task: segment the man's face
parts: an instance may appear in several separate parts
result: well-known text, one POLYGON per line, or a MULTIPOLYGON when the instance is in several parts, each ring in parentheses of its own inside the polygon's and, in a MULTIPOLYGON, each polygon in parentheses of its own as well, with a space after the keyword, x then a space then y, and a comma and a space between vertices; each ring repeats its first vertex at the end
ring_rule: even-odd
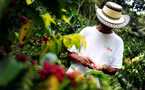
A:
POLYGON ((101 23, 101 26, 105 29, 103 30, 108 30, 106 31, 111 30, 112 30, 112 28, 105 25, 101 23))

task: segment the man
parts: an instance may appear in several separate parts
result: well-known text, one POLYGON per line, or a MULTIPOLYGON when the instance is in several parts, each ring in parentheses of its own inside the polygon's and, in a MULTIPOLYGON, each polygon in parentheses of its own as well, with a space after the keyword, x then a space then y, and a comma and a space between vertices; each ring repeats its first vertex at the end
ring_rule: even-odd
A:
POLYGON ((112 75, 113 75, 122 67, 123 49, 124 49, 123 40, 113 31, 111 30, 114 28, 120 28, 125 26, 128 24, 129 20, 130 19, 128 15, 122 15, 122 7, 116 3, 112 2, 107 2, 102 9, 96 7, 96 13, 97 17, 101 24, 97 26, 92 26, 84 28, 80 33, 80 35, 84 36, 86 41, 87 46, 85 47, 81 47, 79 52, 74 45, 72 48, 68 49, 69 51, 68 55, 69 59, 73 61, 74 63, 70 67, 67 72, 68 73, 74 71, 78 71, 82 73, 84 73, 87 71, 88 67, 91 68, 102 71, 105 73, 112 75))

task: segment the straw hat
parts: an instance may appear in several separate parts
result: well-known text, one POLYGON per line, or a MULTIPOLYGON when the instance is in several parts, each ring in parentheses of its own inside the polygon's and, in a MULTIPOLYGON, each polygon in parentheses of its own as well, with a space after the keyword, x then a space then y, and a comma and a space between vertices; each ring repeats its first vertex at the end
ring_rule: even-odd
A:
POLYGON ((120 28, 125 26, 129 23, 130 17, 127 15, 123 15, 122 12, 122 6, 119 5, 119 4, 112 2, 107 2, 103 7, 102 9, 98 8, 95 4, 96 9, 96 13, 97 17, 98 18, 100 22, 109 27, 114 28, 120 28))

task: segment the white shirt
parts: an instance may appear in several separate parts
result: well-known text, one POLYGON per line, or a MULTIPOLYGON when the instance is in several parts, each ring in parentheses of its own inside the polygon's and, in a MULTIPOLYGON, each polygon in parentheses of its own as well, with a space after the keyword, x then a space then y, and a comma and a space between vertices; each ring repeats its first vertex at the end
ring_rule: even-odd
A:
MULTIPOLYGON (((96 26, 92 26, 94 27, 87 27, 83 29, 80 33, 81 36, 82 34, 85 38, 86 42, 86 46, 85 48, 83 47, 80 48, 80 51, 75 48, 75 46, 71 47, 73 48, 67 49, 72 52, 77 52, 79 55, 84 56, 90 57, 95 64, 98 65, 98 64, 101 65, 105 64, 111 66, 115 68, 121 68, 122 66, 123 51, 124 47, 123 40, 116 34, 114 32, 110 34, 104 34, 100 32, 96 29, 96 26)), ((71 72, 72 71, 77 70, 83 73, 85 73, 86 72, 88 68, 83 66, 84 65, 78 64, 73 63, 70 67, 67 72, 71 72)))

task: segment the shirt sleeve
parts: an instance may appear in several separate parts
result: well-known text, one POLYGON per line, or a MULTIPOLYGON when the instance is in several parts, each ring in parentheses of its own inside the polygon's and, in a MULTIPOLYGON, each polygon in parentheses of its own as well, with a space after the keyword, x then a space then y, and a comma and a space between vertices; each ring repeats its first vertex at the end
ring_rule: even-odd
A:
POLYGON ((85 36, 83 37, 87 37, 89 34, 88 35, 90 27, 88 27, 84 28, 84 29, 80 31, 80 35, 85 36))
POLYGON ((112 59, 113 59, 111 65, 113 68, 119 68, 119 70, 122 66, 123 58, 124 44, 122 40, 121 38, 121 40, 117 45, 117 47, 112 59))

